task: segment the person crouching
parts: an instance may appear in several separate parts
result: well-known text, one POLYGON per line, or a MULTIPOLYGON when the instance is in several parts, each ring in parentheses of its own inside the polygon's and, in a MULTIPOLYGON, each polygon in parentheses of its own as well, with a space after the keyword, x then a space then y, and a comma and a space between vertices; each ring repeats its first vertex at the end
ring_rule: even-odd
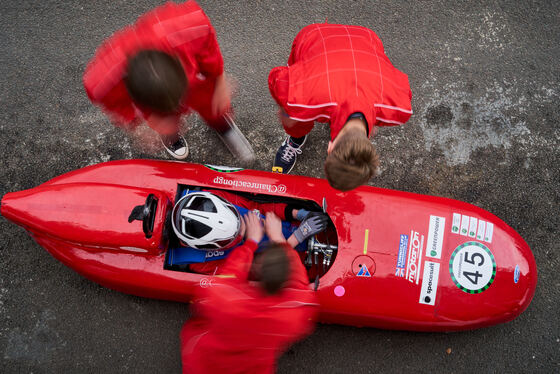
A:
POLYGON ((258 215, 251 211, 244 218, 246 243, 234 249, 216 277, 204 288, 200 288, 192 306, 193 316, 184 325, 181 332, 181 353, 184 373, 274 373, 278 357, 293 343, 311 333, 317 316, 318 306, 315 293, 310 289, 306 271, 296 251, 287 244, 282 232, 280 219, 272 213, 267 213, 264 226, 271 242, 260 256, 258 262, 254 260, 254 253, 265 231, 258 215), (256 270, 258 282, 248 282, 251 267, 256 270))

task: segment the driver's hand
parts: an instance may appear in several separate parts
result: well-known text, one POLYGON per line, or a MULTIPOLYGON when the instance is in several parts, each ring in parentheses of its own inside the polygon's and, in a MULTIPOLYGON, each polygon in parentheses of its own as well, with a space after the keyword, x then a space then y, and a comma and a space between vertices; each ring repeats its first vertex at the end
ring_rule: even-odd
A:
POLYGON ((245 225, 245 236, 247 240, 254 240, 257 244, 261 241, 264 235, 264 231, 261 220, 259 214, 252 211, 249 211, 243 218, 245 225))
POLYGON ((285 240, 284 236, 282 232, 281 219, 272 212, 267 212, 266 214, 265 227, 266 233, 271 241, 276 242, 284 242, 285 240))

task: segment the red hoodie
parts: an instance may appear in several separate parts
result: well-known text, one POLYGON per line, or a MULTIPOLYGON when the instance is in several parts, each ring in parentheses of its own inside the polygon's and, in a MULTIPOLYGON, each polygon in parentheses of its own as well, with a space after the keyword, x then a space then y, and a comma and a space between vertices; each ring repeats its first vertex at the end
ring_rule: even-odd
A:
POLYGON ((318 309, 315 293, 310 288, 306 272, 295 250, 286 245, 285 247, 290 260, 291 276, 285 288, 277 295, 267 295, 258 284, 248 282, 248 276, 257 244, 251 240, 231 252, 218 277, 212 277, 206 288, 201 288, 198 297, 193 305, 193 317, 185 323, 181 332, 181 345, 183 368, 183 373, 273 373, 279 356, 293 343, 311 333, 318 309))
POLYGON ((161 51, 179 57, 189 83, 189 93, 181 104, 182 112, 186 113, 191 107, 200 112, 200 106, 210 105, 208 82, 223 73, 223 59, 217 41, 215 31, 206 15, 196 2, 188 1, 181 4, 169 2, 141 16, 135 24, 117 32, 98 49, 95 56, 87 66, 83 79, 84 86, 88 96, 94 104, 101 106, 112 118, 116 124, 127 124, 138 118, 146 117, 150 114, 147 109, 137 108, 128 94, 123 80, 128 59, 141 50, 152 49, 161 51), (208 103, 203 102, 201 95, 208 103))
MULTIPOLYGON (((407 75, 395 68, 385 54, 382 42, 372 30, 361 26, 341 25, 324 23, 309 25, 302 29, 295 38, 287 66, 273 68, 269 75, 269 88, 273 97, 291 119, 305 123, 314 121, 330 123, 331 141, 337 136, 351 114, 361 112, 365 117, 369 126, 368 133, 372 134, 372 127, 404 124, 411 115, 411 92, 407 75)), ((307 126, 303 133, 297 133, 294 128, 291 135, 298 137, 303 135, 311 129, 307 126)))

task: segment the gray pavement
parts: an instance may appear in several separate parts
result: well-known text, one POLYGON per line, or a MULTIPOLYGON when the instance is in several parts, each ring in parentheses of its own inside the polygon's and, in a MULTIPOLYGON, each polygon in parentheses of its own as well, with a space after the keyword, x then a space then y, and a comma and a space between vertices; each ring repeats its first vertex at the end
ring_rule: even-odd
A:
MULTIPOLYGON (((411 77, 414 115, 405 126, 382 129, 375 140, 382 157, 381 173, 371 185, 453 198, 475 204, 501 217, 529 242, 538 264, 539 282, 530 308, 513 322, 475 331, 447 334, 412 333, 319 324, 314 335, 292 347, 279 361, 279 373, 508 372, 560 372, 559 188, 559 156, 560 4, 556 1, 338 1, 200 1, 216 28, 229 73, 236 79, 238 88, 234 103, 240 128, 246 133, 258 155, 257 169, 268 170, 275 151, 284 136, 275 116, 275 106, 267 90, 267 74, 271 67, 286 63, 292 39, 305 24, 325 21, 368 26, 378 33, 393 64, 411 77)), ((160 2, 154 1, 17 1, 5 0, 0 5, 0 137, 4 150, 1 157, 0 194, 35 186, 60 174, 98 162, 126 158, 165 158, 164 153, 140 150, 89 103, 81 84, 82 71, 102 40, 160 2)), ((2 218, 0 246, 0 372, 66 373, 95 372, 171 373, 180 371, 178 332, 189 314, 187 305, 144 299, 107 290, 79 276, 51 257, 20 228, 2 218)), ((195 118, 188 136, 193 162, 233 165, 234 161, 221 142, 195 118)), ((321 177, 328 136, 327 126, 317 126, 293 173, 321 177)))

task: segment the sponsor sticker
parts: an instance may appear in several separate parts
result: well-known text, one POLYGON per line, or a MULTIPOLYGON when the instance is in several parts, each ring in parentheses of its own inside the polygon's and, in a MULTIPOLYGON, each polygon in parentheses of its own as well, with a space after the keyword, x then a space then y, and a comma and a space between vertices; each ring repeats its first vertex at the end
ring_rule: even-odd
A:
POLYGON ((438 282, 439 276, 440 264, 435 262, 429 261, 425 261, 424 266, 421 289, 419 303, 429 305, 435 305, 436 296, 437 294, 438 282))
POLYGON ((474 294, 480 293, 486 290, 493 283, 496 273, 496 264, 495 259, 491 251, 483 244, 477 242, 471 241, 460 245, 455 249, 451 256, 449 264, 449 270, 452 280, 458 288, 467 293, 474 294))
POLYGON ((232 187, 239 187, 251 189, 260 191, 264 191, 272 193, 286 193, 287 187, 283 184, 271 184, 256 182, 252 182, 248 181, 225 178, 222 176, 217 176, 213 179, 213 183, 227 186, 232 187))
POLYGON ((421 269, 421 261, 423 249, 424 241, 424 236, 413 230, 411 232, 410 239, 407 262, 406 271, 405 277, 409 282, 418 284, 419 280, 419 273, 421 269))
POLYGON ((466 236, 468 232, 469 224, 469 216, 463 215, 462 214, 461 223, 460 234, 466 236))
POLYGON ((453 213, 453 217, 452 228, 451 227, 452 233, 458 234, 459 232, 461 221, 461 215, 457 213, 453 213))
POLYGON ((491 243, 492 242, 493 232, 493 224, 487 221, 485 234, 484 241, 491 243))
POLYGON ((451 230, 453 234, 454 233, 466 236, 490 243, 492 242, 493 232, 493 224, 489 222, 465 215, 462 215, 458 213, 453 213, 453 222, 451 230))
POLYGON ((476 236, 477 226, 478 221, 476 218, 472 217, 470 217, 469 229, 468 236, 473 238, 476 236))
POLYGON ((517 284, 519 280, 520 276, 520 270, 519 265, 516 265, 514 272, 514 283, 516 283, 517 284))
POLYGON ((433 216, 431 214, 429 224, 429 229, 426 250, 426 257, 429 257, 439 259, 441 258, 442 250, 443 239, 445 226, 445 217, 433 216))
POLYGON ((477 239, 482 241, 484 238, 486 223, 485 221, 481 220, 480 220, 478 224, 478 229, 476 237, 477 239))
POLYGON ((371 277, 371 275, 366 265, 365 264, 361 264, 361 267, 359 271, 356 275, 358 277, 371 277))
POLYGON ((406 259, 409 236, 401 233, 399 243, 399 248, 396 268, 395 275, 399 277, 404 277, 405 273, 406 259))
POLYGON ((352 271, 355 276, 362 277, 371 277, 375 273, 376 269, 375 261, 369 256, 365 255, 359 255, 353 260, 352 265, 352 271))

